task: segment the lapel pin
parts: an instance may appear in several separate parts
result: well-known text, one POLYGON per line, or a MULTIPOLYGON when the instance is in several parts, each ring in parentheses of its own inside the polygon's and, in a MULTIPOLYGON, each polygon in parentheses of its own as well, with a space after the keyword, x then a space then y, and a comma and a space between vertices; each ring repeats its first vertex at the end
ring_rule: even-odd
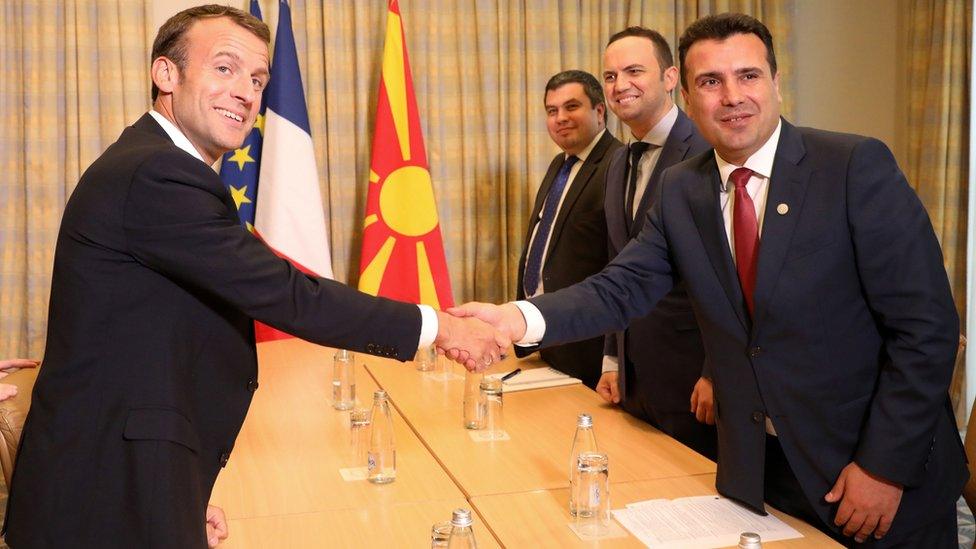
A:
POLYGON ((787 214, 789 210, 789 206, 785 203, 781 203, 777 206, 776 210, 779 215, 785 215, 787 214))

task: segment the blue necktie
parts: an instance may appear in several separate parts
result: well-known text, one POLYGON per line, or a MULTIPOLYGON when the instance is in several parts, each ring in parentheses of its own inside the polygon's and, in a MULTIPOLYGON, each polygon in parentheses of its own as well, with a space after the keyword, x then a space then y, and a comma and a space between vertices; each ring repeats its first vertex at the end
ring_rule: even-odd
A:
POLYGON ((535 294, 538 288, 544 250, 555 219, 558 207, 568 180, 572 168, 579 159, 575 156, 568 156, 560 169, 548 193, 543 209, 542 219, 538 222, 536 233, 527 256, 524 280, 525 296, 531 296, 535 294))

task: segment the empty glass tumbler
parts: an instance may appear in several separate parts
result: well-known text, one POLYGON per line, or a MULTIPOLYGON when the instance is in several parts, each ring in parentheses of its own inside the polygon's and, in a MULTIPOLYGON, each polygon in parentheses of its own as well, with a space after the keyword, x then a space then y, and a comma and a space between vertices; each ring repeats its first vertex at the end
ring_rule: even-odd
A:
POLYGON ((501 379, 486 378, 481 381, 479 388, 480 392, 479 404, 481 423, 482 427, 491 438, 497 438, 504 432, 503 421, 503 393, 501 379))
POLYGON ((356 408, 350 411, 350 444, 353 464, 357 467, 362 467, 367 465, 367 454, 369 443, 371 416, 370 410, 365 408, 356 408))
POLYGON ((465 386, 463 398, 463 424, 466 429, 478 429, 482 428, 482 423, 479 404, 480 398, 480 383, 484 377, 481 373, 465 372, 465 386))
POLYGON ((598 537, 608 534, 610 522, 610 500, 608 476, 608 458, 606 454, 597 452, 585 452, 580 454, 577 465, 579 472, 576 501, 577 508, 576 519, 576 527, 578 534, 585 536, 598 537))
POLYGON ((338 350, 334 356, 334 362, 332 383, 333 395, 333 407, 337 410, 348 410, 354 407, 355 401, 355 378, 354 355, 352 352, 345 350, 338 350))
POLYGON ((420 371, 432 371, 436 369, 438 356, 437 351, 435 346, 431 345, 431 346, 419 348, 414 360, 416 369, 420 371))
POLYGON ((431 534, 431 549, 444 549, 448 546, 453 526, 450 521, 449 521, 435 523, 432 527, 431 534))

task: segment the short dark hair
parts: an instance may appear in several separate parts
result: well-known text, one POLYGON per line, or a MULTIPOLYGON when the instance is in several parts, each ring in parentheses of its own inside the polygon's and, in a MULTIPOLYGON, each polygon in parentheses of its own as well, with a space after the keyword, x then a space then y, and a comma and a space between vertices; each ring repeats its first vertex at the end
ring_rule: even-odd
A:
POLYGON ((651 41, 662 73, 668 68, 674 65, 674 60, 670 45, 664 37, 657 31, 640 26, 630 26, 618 32, 611 36, 607 44, 607 47, 614 42, 627 37, 640 37, 645 38, 651 41))
POLYGON ((569 83, 580 83, 585 94, 590 101, 591 107, 595 109, 597 105, 603 104, 605 107, 605 100, 602 88, 596 77, 589 73, 581 70, 568 70, 558 73, 550 78, 545 87, 545 95, 550 91, 555 90, 569 83))
MULTIPOLYGON (((170 17, 159 29, 152 46, 151 63, 160 57, 171 59, 181 73, 186 68, 187 52, 185 35, 197 20, 225 17, 253 34, 267 44, 270 43, 270 30, 266 24, 252 15, 239 9, 223 5, 209 4, 186 9, 170 17)), ((156 100, 160 89, 152 81, 152 101, 156 100)))
POLYGON ((771 33, 763 23, 753 17, 739 13, 725 13, 704 17, 691 24, 680 37, 678 50, 679 56, 681 81, 683 88, 687 90, 685 61, 688 50, 694 43, 704 40, 724 40, 735 34, 754 34, 766 45, 767 59, 771 72, 771 78, 777 74, 777 66, 771 33))

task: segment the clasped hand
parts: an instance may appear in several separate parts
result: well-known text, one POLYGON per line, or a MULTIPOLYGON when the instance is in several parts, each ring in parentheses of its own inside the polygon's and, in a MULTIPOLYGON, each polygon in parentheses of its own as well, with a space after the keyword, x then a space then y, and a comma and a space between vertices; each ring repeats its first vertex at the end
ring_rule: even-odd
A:
POLYGON ((483 303, 471 302, 461 306, 448 309, 447 314, 438 312, 439 328, 435 344, 440 352, 449 358, 463 365, 470 371, 479 372, 485 370, 495 362, 504 358, 506 352, 513 342, 521 339, 525 332, 525 323, 521 313, 513 304, 497 305, 483 303))

